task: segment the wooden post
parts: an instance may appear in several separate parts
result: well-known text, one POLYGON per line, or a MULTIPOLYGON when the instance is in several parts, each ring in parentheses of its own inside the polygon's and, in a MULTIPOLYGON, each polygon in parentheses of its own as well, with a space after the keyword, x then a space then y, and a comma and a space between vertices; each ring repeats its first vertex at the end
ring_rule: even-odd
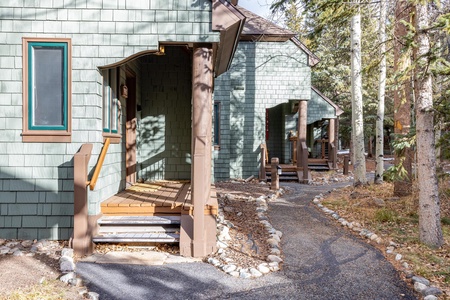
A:
POLYGON ((329 119, 328 134, 328 143, 329 148, 328 153, 328 158, 334 170, 337 168, 337 147, 335 138, 336 136, 336 123, 336 119, 329 119))
POLYGON ((93 146, 92 144, 83 144, 80 150, 75 154, 74 159, 74 225, 73 237, 71 241, 71 245, 77 255, 83 256, 93 252, 92 234, 92 230, 89 229, 89 224, 87 196, 88 174, 88 164, 90 159, 93 146))
POLYGON ((346 155, 345 154, 344 159, 343 174, 346 175, 348 175, 349 171, 349 157, 350 156, 346 155))
POLYGON ((308 151, 307 147, 303 147, 306 145, 307 129, 307 100, 299 100, 298 120, 298 124, 297 147, 297 169, 299 170, 303 168, 303 179, 298 178, 300 182, 308 182, 309 180, 308 175, 304 175, 308 173, 308 151))
POLYGON ((259 179, 265 181, 266 179, 266 169, 265 171, 266 165, 266 146, 265 144, 261 144, 260 146, 261 154, 261 161, 260 172, 259 179))
POLYGON ((275 157, 274 156, 271 160, 271 189, 274 190, 278 190, 279 188, 279 179, 278 170, 279 162, 279 158, 275 157))
POLYGON ((192 95, 192 160, 191 177, 192 201, 194 208, 193 214, 192 257, 202 257, 211 253, 215 249, 208 249, 206 237, 208 235, 206 231, 214 230, 215 233, 216 228, 206 228, 205 221, 204 208, 210 196, 211 186, 211 164, 212 152, 211 148, 212 130, 212 91, 213 73, 212 56, 213 52, 210 45, 195 45, 193 53, 192 95))

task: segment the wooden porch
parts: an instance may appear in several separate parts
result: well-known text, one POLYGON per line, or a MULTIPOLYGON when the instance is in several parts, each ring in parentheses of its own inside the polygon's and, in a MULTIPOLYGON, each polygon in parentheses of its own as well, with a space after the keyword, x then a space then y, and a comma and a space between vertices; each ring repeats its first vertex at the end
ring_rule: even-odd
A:
MULTIPOLYGON (((191 185, 189 181, 159 181, 161 182, 142 183, 138 183, 106 200, 101 203, 101 211, 104 216, 160 216, 189 214, 193 215, 193 207, 191 195, 191 185)), ((212 185, 209 199, 204 208, 204 215, 213 215, 217 214, 218 207, 215 187, 212 185)))

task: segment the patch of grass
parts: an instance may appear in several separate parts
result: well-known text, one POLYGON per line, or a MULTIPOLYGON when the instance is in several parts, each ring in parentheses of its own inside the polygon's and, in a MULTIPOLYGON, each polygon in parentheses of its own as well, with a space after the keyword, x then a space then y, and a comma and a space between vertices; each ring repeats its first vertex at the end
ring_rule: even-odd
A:
POLYGON ((442 217, 441 220, 442 224, 445 225, 450 225, 450 217, 442 217))
POLYGON ((81 295, 79 298, 74 295, 73 292, 68 290, 68 286, 64 284, 58 280, 52 280, 48 281, 44 281, 42 284, 38 284, 25 288, 27 289, 20 289, 11 293, 11 294, 1 299, 10 300, 26 300, 30 299, 49 300, 78 299, 81 299, 81 295))
POLYGON ((376 221, 384 223, 391 222, 397 222, 396 212, 388 208, 381 208, 376 211, 374 216, 375 220, 376 221))

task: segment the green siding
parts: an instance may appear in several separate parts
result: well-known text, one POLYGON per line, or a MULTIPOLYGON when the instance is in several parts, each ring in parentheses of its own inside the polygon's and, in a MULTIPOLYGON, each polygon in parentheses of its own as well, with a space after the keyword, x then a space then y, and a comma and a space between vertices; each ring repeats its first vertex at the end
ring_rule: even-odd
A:
MULTIPOLYGON (((221 141, 220 150, 214 152, 214 174, 216 179, 243 178, 258 174, 260 159, 260 144, 265 142, 265 118, 266 108, 272 108, 293 99, 304 99, 308 101, 311 97, 310 68, 307 64, 307 55, 290 41, 285 42, 240 42, 229 72, 218 77, 215 84, 214 101, 221 101, 221 141)), ((287 137, 287 132, 282 132, 285 128, 281 126, 278 130, 280 137, 287 137)), ((278 121, 283 122, 283 114, 280 112, 278 121)), ((285 155, 279 150, 280 155, 285 155)))

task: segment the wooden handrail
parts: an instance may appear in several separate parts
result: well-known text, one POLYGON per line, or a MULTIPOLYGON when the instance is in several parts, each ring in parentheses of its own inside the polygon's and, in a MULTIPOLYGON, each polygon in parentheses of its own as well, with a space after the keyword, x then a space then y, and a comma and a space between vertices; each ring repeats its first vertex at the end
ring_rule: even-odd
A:
POLYGON ((93 175, 90 182, 89 181, 89 186, 91 191, 94 190, 99 175, 105 158, 108 148, 110 144, 110 138, 106 138, 104 145, 99 157, 98 162, 93 175))

